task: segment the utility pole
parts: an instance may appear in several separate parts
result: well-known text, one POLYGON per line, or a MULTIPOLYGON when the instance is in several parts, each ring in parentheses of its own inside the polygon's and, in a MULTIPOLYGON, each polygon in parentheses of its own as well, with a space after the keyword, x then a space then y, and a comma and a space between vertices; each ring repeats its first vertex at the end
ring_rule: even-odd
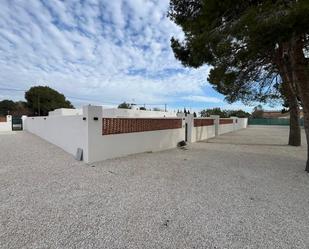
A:
POLYGON ((167 110, 167 104, 165 104, 165 113, 167 110))

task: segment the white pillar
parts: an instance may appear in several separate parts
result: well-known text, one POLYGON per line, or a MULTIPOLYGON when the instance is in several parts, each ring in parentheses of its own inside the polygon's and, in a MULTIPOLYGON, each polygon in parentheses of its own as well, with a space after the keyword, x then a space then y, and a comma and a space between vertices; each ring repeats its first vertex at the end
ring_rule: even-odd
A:
POLYGON ((23 130, 26 130, 27 129, 26 125, 26 121, 27 117, 26 115, 22 115, 22 124, 23 130))
POLYGON ((6 118, 7 122, 10 122, 11 124, 12 120, 12 116, 11 115, 7 115, 6 118))
POLYGON ((237 120, 238 118, 234 116, 229 117, 232 119, 233 119, 233 131, 239 130, 238 129, 238 124, 237 120))
POLYGON ((187 126, 187 142, 188 142, 192 143, 193 141, 193 136, 192 132, 193 134, 194 119, 194 115, 192 114, 187 114, 186 119, 185 117, 185 122, 187 126))
POLYGON ((215 131, 215 136, 218 136, 219 134, 219 124, 220 116, 218 115, 211 115, 210 117, 214 119, 215 131))
POLYGON ((84 161, 88 163, 89 162, 95 161, 96 147, 96 141, 102 137, 102 106, 92 106, 88 105, 83 107, 83 118, 86 123, 87 121, 87 130, 86 128, 87 136, 87 145, 85 150, 84 148, 84 161))

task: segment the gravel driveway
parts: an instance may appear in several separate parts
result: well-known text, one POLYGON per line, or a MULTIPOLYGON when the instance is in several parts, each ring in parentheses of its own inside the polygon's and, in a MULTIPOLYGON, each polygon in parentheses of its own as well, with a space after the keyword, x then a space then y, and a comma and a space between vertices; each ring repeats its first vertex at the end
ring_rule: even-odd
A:
POLYGON ((285 127, 262 127, 251 128, 190 145, 187 150, 175 149, 157 153, 145 153, 88 165, 74 160, 71 155, 31 134, 25 132, 7 133, 0 134, 0 248, 176 248, 309 248, 309 176, 305 171, 306 147, 297 148, 286 146, 288 131, 285 127))

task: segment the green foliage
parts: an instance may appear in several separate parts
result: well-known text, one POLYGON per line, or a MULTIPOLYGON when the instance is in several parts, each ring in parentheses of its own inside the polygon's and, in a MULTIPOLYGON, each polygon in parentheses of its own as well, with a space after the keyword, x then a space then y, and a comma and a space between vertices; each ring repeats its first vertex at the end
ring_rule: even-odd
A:
POLYGON ((14 101, 10 100, 2 100, 4 101, 0 101, 0 116, 4 116, 8 115, 13 111, 16 109, 16 103, 14 101))
MULTIPOLYGON (((278 86, 281 82, 280 71, 276 60, 281 59, 277 45, 289 40, 292 35, 308 36, 309 24, 309 1, 305 0, 295 1, 285 1, 281 0, 271 1, 224 0, 220 1, 214 0, 197 0, 193 1, 185 0, 171 0, 169 15, 174 22, 182 27, 186 38, 182 41, 172 38, 171 45, 175 55, 185 66, 197 67, 207 64, 213 65, 208 80, 217 91, 225 95, 228 102, 242 101, 245 103, 258 101, 262 102, 277 101, 282 96, 278 90, 278 86)), ((308 42, 306 46, 308 51, 308 42)))
POLYGON ((248 118, 252 115, 251 114, 242 110, 232 110, 227 112, 230 114, 227 114, 231 117, 234 116, 232 117, 244 118, 248 118))
POLYGON ((242 118, 251 116, 249 115, 251 114, 242 110, 221 110, 221 108, 213 108, 211 109, 206 109, 201 111, 200 113, 201 117, 209 117, 212 115, 219 115, 221 119, 222 118, 227 118, 232 116, 242 118))
POLYGON ((220 109, 222 108, 214 108, 210 109, 202 110, 200 113, 201 117, 208 117, 212 115, 218 115, 222 118, 227 118, 228 116, 227 117, 227 112, 223 110, 220 109))
MULTIPOLYGON (((250 101, 268 102, 281 96, 278 92, 279 85, 287 83, 290 87, 289 92, 300 97, 304 111, 305 124, 309 124, 309 57, 309 0, 304 0, 194 0, 170 0, 170 17, 177 24, 181 26, 185 34, 185 39, 181 42, 174 38, 170 41, 175 55, 185 66, 198 67, 206 63, 213 67, 208 79, 215 89, 226 96, 226 101, 233 102, 240 100, 246 103, 250 101)), ((309 126, 305 126, 307 141, 309 141, 309 126)), ((309 156, 305 170, 309 173, 309 156)), ((290 100, 290 104, 294 106, 290 100)))
POLYGON ((263 115, 264 111, 262 106, 261 105, 257 105, 259 106, 254 107, 252 114, 252 118, 257 118, 255 119, 262 118, 263 118, 263 115))
POLYGON ((27 106, 32 110, 34 114, 39 115, 48 115, 48 112, 59 108, 74 108, 70 101, 66 100, 65 96, 64 95, 49 87, 45 86, 37 86, 35 87, 31 87, 25 94, 25 98, 27 101, 27 106))
POLYGON ((31 113, 31 112, 27 106, 26 102, 21 101, 15 102, 11 100, 2 100, 4 101, 0 101, 0 116, 12 115, 15 116, 30 115, 31 113))
POLYGON ((119 110, 120 109, 132 109, 132 105, 128 103, 124 102, 118 105, 119 110))
POLYGON ((139 110, 146 110, 146 108, 144 107, 140 107, 139 110))

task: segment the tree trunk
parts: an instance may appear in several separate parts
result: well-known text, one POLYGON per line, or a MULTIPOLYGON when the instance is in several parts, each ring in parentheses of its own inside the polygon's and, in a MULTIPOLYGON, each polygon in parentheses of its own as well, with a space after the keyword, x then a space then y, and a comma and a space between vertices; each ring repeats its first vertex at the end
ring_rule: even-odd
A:
POLYGON ((289 100, 290 112, 290 122, 289 141, 289 145, 294 146, 301 146, 301 131, 299 119, 299 109, 298 102, 296 97, 292 97, 293 99, 294 100, 289 100))
POLYGON ((305 57, 303 52, 304 44, 302 37, 292 37, 290 45, 290 52, 291 70, 293 74, 293 78, 299 92, 299 96, 300 96, 303 108, 304 116, 305 128, 307 143, 307 151, 308 153, 306 167, 306 171, 309 172, 309 145, 308 147, 309 141, 309 67, 308 62, 305 57))
POLYGON ((289 139, 288 144, 292 146, 301 146, 301 131, 300 122, 299 117, 300 119, 299 105, 297 97, 294 91, 292 91, 291 86, 286 82, 288 81, 284 81, 282 86, 284 94, 287 99, 289 104, 290 122, 289 129, 290 127, 289 134, 289 139))
POLYGON ((297 96, 297 92, 292 83, 292 75, 285 70, 286 69, 283 64, 279 62, 278 69, 279 67, 280 76, 282 80, 282 89, 283 94, 287 100, 289 105, 290 118, 289 131, 289 139, 288 144, 292 146, 301 146, 301 137, 300 116, 299 105, 297 96))
POLYGON ((308 154, 306 166, 305 170, 309 173, 309 127, 308 118, 304 120, 304 125, 306 134, 307 146, 307 156, 308 154))

